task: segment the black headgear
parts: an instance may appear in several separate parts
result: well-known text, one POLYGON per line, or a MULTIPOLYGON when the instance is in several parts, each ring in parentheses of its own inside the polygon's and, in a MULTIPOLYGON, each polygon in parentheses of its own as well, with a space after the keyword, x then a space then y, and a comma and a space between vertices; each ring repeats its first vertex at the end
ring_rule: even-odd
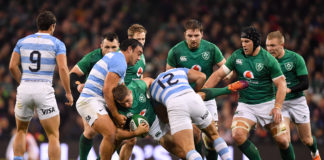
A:
POLYGON ((247 27, 246 27, 242 30, 241 34, 241 38, 245 38, 249 39, 253 41, 253 51, 261 44, 261 40, 260 40, 261 38, 259 37, 261 37, 259 32, 257 31, 255 27, 251 26, 247 27))

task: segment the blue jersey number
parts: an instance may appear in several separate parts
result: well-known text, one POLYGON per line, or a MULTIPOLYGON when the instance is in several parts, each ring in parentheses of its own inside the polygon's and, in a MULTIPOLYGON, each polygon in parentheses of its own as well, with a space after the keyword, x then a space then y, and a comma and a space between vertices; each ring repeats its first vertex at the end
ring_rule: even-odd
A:
POLYGON ((173 81, 172 80, 174 76, 174 74, 170 73, 167 74, 157 81, 157 82, 164 90, 167 86, 171 86, 178 83, 179 80, 173 81), (167 79, 167 81, 163 83, 161 80, 162 78, 162 80, 167 79))
POLYGON ((31 63, 35 63, 34 64, 36 63, 36 68, 33 68, 29 67, 29 70, 32 72, 36 72, 40 70, 41 56, 40 52, 38 51, 34 51, 30 53, 30 59, 31 63))

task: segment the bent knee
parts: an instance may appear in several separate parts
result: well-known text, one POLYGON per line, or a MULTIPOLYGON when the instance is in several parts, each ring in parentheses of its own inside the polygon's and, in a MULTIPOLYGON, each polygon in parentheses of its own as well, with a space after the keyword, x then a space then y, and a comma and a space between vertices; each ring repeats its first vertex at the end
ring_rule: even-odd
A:
POLYGON ((98 134, 93 128, 89 127, 87 129, 86 127, 83 133, 86 138, 91 139, 92 139, 98 134))
POLYGON ((232 136, 236 144, 240 145, 244 143, 245 142, 247 138, 247 133, 248 135, 247 131, 246 131, 243 129, 234 129, 236 130, 232 130, 232 136))
POLYGON ((288 138, 285 136, 279 136, 275 138, 276 143, 278 144, 279 148, 284 149, 288 148, 289 144, 290 143, 288 138))
POLYGON ((314 145, 313 144, 313 138, 311 137, 302 137, 301 139, 302 143, 308 146, 314 145))

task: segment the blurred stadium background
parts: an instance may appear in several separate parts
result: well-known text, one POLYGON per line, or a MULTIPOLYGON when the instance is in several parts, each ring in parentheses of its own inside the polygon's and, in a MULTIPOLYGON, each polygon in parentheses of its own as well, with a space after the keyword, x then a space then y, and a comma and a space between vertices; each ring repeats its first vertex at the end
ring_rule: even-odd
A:
MULTIPOLYGON (((310 83, 309 89, 305 92, 311 113, 312 133, 317 137, 320 153, 324 156, 324 43, 324 0, 318 0, 253 0, 249 1, 243 0, 181 0, 177 1, 169 0, 152 1, 148 0, 55 0, 48 1, 44 0, 21 1, 17 0, 0 0, 0 158, 5 158, 5 152, 9 141, 15 128, 14 109, 17 84, 8 72, 8 65, 12 51, 18 39, 37 31, 35 20, 40 10, 52 10, 57 17, 57 25, 54 35, 63 41, 67 48, 68 64, 70 69, 88 52, 99 47, 102 35, 107 32, 116 32, 120 40, 127 39, 127 28, 134 23, 142 24, 148 31, 144 52, 147 63, 145 76, 155 77, 159 73, 165 70, 166 57, 170 48, 183 39, 183 22, 189 18, 196 18, 204 24, 204 39, 215 43, 221 50, 224 56, 228 57, 234 50, 240 47, 240 31, 243 26, 254 25, 262 32, 264 46, 265 36, 268 32, 279 29, 284 33, 286 40, 285 47, 301 54, 307 64, 310 83)), ((75 108, 64 107, 64 92, 56 74, 54 79, 57 100, 60 110, 61 121, 60 134, 60 139, 67 150, 64 158, 77 159, 79 137, 82 132, 82 121, 75 108)), ((219 125, 220 134, 229 144, 233 144, 230 127, 233 114, 236 106, 237 94, 226 96, 218 97, 219 115, 220 120, 219 125)), ((280 159, 279 151, 268 133, 260 127, 256 127, 252 132, 251 138, 261 152, 263 159, 280 159)), ((168 154, 148 137, 139 141, 132 159, 169 159, 168 154)), ((33 118, 28 131, 34 136, 42 151, 42 147, 47 140, 38 120, 33 118)), ((295 148, 296 158, 302 160, 311 158, 306 147, 299 142, 296 130, 292 126, 292 142, 295 148)), ((241 159, 242 155, 234 145, 235 159, 241 159)), ((99 138, 96 138, 95 152, 98 153, 99 138)), ((223 86, 227 84, 219 84, 223 86)))

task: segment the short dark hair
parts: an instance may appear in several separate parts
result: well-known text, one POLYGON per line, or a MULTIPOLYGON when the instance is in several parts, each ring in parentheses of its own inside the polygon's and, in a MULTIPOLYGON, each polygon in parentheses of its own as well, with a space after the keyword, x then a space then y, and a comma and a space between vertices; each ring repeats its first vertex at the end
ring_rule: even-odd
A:
POLYGON ((190 29, 195 30, 195 29, 199 29, 201 33, 203 31, 203 27, 202 23, 195 19, 189 19, 185 24, 184 26, 185 30, 185 31, 190 29))
POLYGON ((125 51, 127 50, 129 46, 131 46, 133 50, 138 46, 141 46, 139 47, 143 48, 143 46, 138 40, 134 39, 127 39, 123 41, 122 42, 120 45, 120 49, 121 51, 125 51))
POLYGON ((119 85, 114 88, 113 88, 112 92, 113 94, 114 100, 119 101, 119 102, 124 100, 129 93, 129 89, 125 86, 127 85, 121 84, 119 84, 119 85))
POLYGON ((51 25, 56 23, 56 18, 54 14, 50 11, 43 11, 45 12, 41 12, 37 17, 36 21, 38 30, 47 30, 49 29, 51 25))
POLYGON ((119 40, 119 39, 116 33, 112 32, 109 32, 103 35, 103 39, 105 39, 109 41, 113 41, 115 38, 118 42, 119 40))

